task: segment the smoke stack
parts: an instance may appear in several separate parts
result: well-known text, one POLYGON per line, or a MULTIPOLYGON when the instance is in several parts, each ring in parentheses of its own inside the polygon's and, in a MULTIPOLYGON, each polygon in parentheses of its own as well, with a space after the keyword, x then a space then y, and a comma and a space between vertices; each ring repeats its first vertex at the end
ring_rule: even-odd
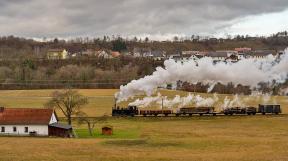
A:
POLYGON ((117 107, 117 97, 114 97, 114 109, 118 108, 117 107))

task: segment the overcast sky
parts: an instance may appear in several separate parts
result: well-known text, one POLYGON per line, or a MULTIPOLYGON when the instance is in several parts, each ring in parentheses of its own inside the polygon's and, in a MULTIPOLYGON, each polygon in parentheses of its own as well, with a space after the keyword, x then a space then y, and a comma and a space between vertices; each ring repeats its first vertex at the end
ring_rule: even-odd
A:
POLYGON ((150 36, 155 39, 165 39, 174 35, 185 35, 189 36, 193 34, 222 36, 230 33, 235 34, 266 35, 288 29, 288 0, 0 0, 0 35, 13 35, 25 37, 36 38, 48 37, 49 38, 57 37, 66 38, 84 36, 94 37, 106 35, 139 36, 150 36))

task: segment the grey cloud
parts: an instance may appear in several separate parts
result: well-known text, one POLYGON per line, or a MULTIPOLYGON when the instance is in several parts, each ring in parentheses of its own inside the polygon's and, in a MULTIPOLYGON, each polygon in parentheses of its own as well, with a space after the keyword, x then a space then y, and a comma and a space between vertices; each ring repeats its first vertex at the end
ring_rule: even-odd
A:
POLYGON ((52 37, 95 36, 118 34, 122 35, 161 34, 177 33, 190 35, 197 33, 214 33, 223 29, 223 27, 231 25, 229 22, 235 19, 251 15, 256 15, 265 13, 278 12, 285 10, 288 6, 288 0, 266 0, 264 3, 263 0, 244 0, 240 1, 236 0, 104 0, 48 0, 0 0, 0 34, 5 35, 15 34, 19 36, 36 37, 52 37))

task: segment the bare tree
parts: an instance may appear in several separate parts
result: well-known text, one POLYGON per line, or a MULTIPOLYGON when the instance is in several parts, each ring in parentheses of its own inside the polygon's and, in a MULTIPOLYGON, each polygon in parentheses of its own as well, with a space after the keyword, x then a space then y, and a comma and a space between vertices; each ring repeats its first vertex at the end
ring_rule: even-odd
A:
POLYGON ((96 123, 106 122, 107 118, 107 116, 103 116, 96 119, 94 118, 89 118, 87 114, 83 112, 79 111, 81 112, 79 112, 76 114, 78 119, 78 124, 81 124, 86 123, 87 125, 87 126, 90 136, 93 136, 93 131, 95 127, 96 123))
POLYGON ((80 110, 82 106, 87 104, 88 102, 88 98, 80 94, 76 91, 71 89, 69 89, 62 92, 60 91, 56 91, 52 93, 52 99, 44 105, 49 108, 53 108, 60 109, 64 115, 67 119, 68 124, 71 125, 72 121, 72 115, 75 115, 80 112, 80 110))

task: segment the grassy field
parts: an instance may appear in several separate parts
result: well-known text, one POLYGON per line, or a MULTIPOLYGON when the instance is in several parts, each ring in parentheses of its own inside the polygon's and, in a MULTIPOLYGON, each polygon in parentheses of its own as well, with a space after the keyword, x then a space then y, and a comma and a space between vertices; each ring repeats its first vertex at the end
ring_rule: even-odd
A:
MULTIPOLYGON (((111 137, 104 137, 99 135, 99 130, 96 131, 95 138, 75 139, 47 138, 29 138, 7 137, 0 137, 0 161, 13 160, 37 161, 42 160, 51 161, 55 160, 66 161, 74 160, 81 161, 90 161, 94 160, 105 161, 117 160, 120 161, 153 161, 176 160, 187 161, 196 160, 210 161, 251 160, 260 161, 271 160, 288 160, 288 135, 287 116, 259 116, 251 117, 239 117, 235 116, 231 117, 209 117, 177 118, 124 118, 120 119, 112 118, 108 120, 109 124, 114 126, 114 133, 116 134, 111 137)), ((78 130, 83 136, 87 136, 84 131, 80 132, 83 125, 78 130)), ((102 125, 97 125, 97 129, 102 125)))
MULTIPOLYGON (((55 90, 0 90, 0 106, 8 107, 27 108, 42 108, 44 103, 50 99, 51 93, 55 90)), ((89 90, 83 89, 78 91, 89 98, 89 104, 84 107, 84 111, 88 113, 91 116, 101 116, 105 114, 110 116, 111 112, 111 109, 114 104, 114 95, 117 90, 111 89, 95 89, 89 90)), ((284 107, 288 104, 288 98, 280 96, 278 97, 272 97, 269 103, 277 102, 277 103, 282 105, 285 113, 288 113, 288 108, 284 107)), ((168 98, 173 98, 176 94, 181 96, 185 96, 189 93, 181 91, 160 90, 159 92, 164 96, 168 96, 168 98)), ((261 97, 258 101, 256 98, 251 98, 248 102, 249 105, 254 106, 258 106, 258 104, 262 102, 261 97)), ((218 103, 216 103, 216 107, 220 107, 223 103, 223 100, 226 96, 230 98, 233 96, 229 95, 218 95, 219 99, 218 103)), ((206 97, 213 97, 213 94, 200 94, 201 96, 206 97)), ((128 102, 125 102, 119 105, 125 106, 128 102)), ((244 96, 239 97, 243 99, 250 97, 244 96)), ((61 116, 60 112, 57 113, 61 116)))
MULTIPOLYGON (((0 161, 27 161, 36 161, 40 160, 51 161, 55 160, 66 161, 74 160, 81 161, 90 161, 94 160, 105 161, 135 161, 164 161, 168 160, 183 161, 197 161, 201 160, 206 161, 217 161, 244 160, 249 161, 288 160, 288 114, 276 116, 271 115, 243 116, 218 116, 214 117, 210 116, 200 117, 159 117, 141 118, 137 117, 133 118, 108 118, 107 121, 96 124, 93 137, 89 137, 85 124, 79 125, 74 122, 74 127, 79 137, 73 139, 51 138, 7 137, 0 137, 0 161), (106 124, 113 126, 113 136, 102 136, 99 129, 106 124)), ((54 90, 34 90, 30 91, 0 91, 0 104, 9 107, 31 107, 36 108, 40 107, 49 99, 50 93, 54 90)), ((113 90, 80 90, 79 92, 89 97, 90 103, 83 109, 93 116, 100 116, 104 114, 110 114, 113 103, 113 94, 117 91, 113 90)), ((286 106, 288 105, 287 98, 283 97, 278 97, 274 99, 282 105, 285 113, 288 112, 286 106)), ((176 94, 185 95, 188 93, 176 91, 161 91, 162 94, 172 97, 176 94)), ((259 103, 254 99, 250 99, 250 105, 256 105, 259 103)), ((220 95, 220 101, 227 95, 220 95)))

